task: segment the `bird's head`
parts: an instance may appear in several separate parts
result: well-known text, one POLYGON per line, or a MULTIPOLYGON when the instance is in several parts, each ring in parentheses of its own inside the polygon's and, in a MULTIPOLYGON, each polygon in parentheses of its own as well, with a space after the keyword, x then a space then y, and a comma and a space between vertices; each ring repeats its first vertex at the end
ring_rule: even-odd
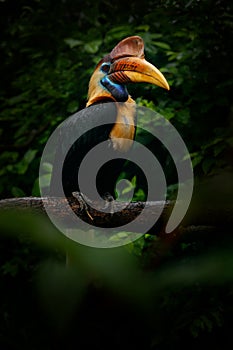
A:
POLYGON ((144 82, 153 84, 169 90, 169 86, 163 74, 153 65, 145 60, 143 39, 138 36, 131 36, 119 42, 110 53, 99 62, 90 80, 89 84, 88 99, 87 106, 106 100, 112 101, 125 102, 130 99, 126 86, 126 84, 131 83, 144 82))

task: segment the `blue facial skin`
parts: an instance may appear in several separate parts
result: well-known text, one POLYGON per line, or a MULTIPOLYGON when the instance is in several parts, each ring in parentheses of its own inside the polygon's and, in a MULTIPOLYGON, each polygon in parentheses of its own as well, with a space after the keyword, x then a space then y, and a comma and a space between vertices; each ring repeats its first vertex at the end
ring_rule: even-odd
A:
POLYGON ((106 73, 106 75, 105 77, 101 79, 101 83, 112 95, 115 99, 117 101, 122 102, 126 102, 128 99, 128 92, 126 86, 122 84, 118 84, 111 81, 110 76, 106 76, 109 71, 110 67, 110 63, 106 62, 104 62, 100 68, 102 72, 106 73))
POLYGON ((122 102, 126 102, 128 99, 128 93, 127 89, 125 85, 118 84, 111 81, 110 77, 106 76, 101 80, 101 84, 112 94, 116 101, 122 102))

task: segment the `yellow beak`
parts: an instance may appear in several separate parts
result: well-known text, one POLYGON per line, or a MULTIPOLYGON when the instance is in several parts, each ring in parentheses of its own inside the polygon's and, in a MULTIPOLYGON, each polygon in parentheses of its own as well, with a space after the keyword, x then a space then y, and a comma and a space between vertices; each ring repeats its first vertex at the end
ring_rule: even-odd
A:
POLYGON ((122 83, 127 83, 131 82, 135 83, 140 82, 150 83, 159 86, 168 90, 170 90, 169 84, 162 73, 154 66, 143 58, 135 57, 125 57, 120 59, 119 59, 112 63, 111 68, 109 72, 109 77, 113 82, 122 83))

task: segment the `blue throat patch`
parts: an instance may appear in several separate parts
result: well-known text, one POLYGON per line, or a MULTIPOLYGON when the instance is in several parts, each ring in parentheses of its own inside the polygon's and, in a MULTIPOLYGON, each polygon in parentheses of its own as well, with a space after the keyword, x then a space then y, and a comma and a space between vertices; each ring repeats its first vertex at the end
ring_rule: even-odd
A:
POLYGON ((116 101, 122 102, 126 102, 128 98, 128 92, 126 86, 122 84, 113 83, 110 78, 109 76, 105 76, 105 77, 101 79, 101 83, 112 95, 114 97, 116 101))

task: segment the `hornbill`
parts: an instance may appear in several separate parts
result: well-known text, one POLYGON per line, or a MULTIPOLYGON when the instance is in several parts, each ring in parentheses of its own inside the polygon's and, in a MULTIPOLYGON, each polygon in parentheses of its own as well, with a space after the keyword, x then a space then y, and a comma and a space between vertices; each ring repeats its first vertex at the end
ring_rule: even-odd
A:
MULTIPOLYGON (((163 74, 154 66, 145 60, 144 51, 144 44, 142 38, 138 36, 132 36, 126 38, 118 43, 109 54, 104 57, 97 65, 90 79, 86 108, 74 115, 71 119, 67 119, 61 129, 65 127, 73 131, 78 130, 80 135, 80 130, 95 121, 100 121, 106 117, 109 123, 92 128, 81 136, 77 140, 71 147, 65 158, 62 173, 62 184, 66 197, 72 196, 72 192, 79 192, 78 177, 79 168, 86 153, 103 141, 108 140, 108 146, 116 155, 116 159, 108 162, 99 170, 96 180, 96 186, 100 196, 104 198, 108 194, 115 199, 115 187, 117 179, 122 170, 122 167, 125 162, 124 156, 130 149, 134 139, 136 130, 136 106, 135 102, 128 93, 126 85, 130 83, 144 82, 153 84, 169 90, 169 86, 163 74)), ((64 132, 58 142, 54 163, 50 187, 50 192, 52 196, 60 196, 61 192, 57 190, 57 182, 60 156, 64 151, 63 146, 66 136, 66 132, 64 132)), ((88 181, 89 172, 86 175, 88 181)))

